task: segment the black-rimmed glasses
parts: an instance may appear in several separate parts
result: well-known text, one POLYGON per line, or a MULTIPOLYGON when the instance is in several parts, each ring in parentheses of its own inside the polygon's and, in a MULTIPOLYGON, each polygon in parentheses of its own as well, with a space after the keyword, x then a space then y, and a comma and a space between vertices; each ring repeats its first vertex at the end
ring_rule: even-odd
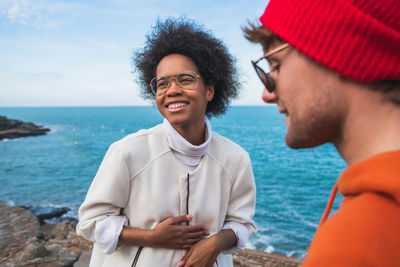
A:
POLYGON ((150 85, 152 91, 155 96, 161 96, 165 94, 170 86, 172 78, 173 80, 174 78, 178 86, 185 90, 195 90, 198 84, 200 75, 192 71, 184 71, 186 72, 175 74, 177 75, 169 76, 165 76, 155 77, 151 80, 150 85))
POLYGON ((266 59, 268 62, 268 57, 269 57, 283 50, 289 46, 288 42, 278 47, 267 53, 262 57, 255 61, 251 61, 255 69, 257 74, 265 86, 268 91, 268 92, 272 93, 275 89, 275 82, 270 76, 269 72, 265 72, 258 64, 262 59, 266 59))

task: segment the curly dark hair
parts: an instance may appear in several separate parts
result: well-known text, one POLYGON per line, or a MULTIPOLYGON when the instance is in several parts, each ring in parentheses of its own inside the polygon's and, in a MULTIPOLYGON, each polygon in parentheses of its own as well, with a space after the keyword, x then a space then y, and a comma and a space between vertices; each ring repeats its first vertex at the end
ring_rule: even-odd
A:
POLYGON ((146 41, 145 45, 142 49, 135 51, 132 57, 132 63, 134 71, 138 73, 138 81, 141 88, 140 92, 142 97, 155 101, 155 98, 151 91, 149 84, 151 80, 156 74, 156 70, 159 63, 164 57, 170 54, 180 54, 192 59, 201 75, 206 85, 214 85, 215 88, 214 97, 207 105, 206 114, 209 117, 223 114, 231 100, 237 97, 240 86, 236 65, 236 60, 228 51, 222 41, 217 39, 208 31, 204 30, 202 26, 198 25, 194 21, 183 18, 176 19, 172 18, 168 18, 164 22, 158 19, 151 32, 146 35, 146 41))

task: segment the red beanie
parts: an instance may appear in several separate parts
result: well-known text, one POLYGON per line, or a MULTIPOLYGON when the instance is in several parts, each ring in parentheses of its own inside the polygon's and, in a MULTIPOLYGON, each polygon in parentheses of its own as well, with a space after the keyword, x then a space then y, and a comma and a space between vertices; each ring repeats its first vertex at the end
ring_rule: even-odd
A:
POLYGON ((400 0, 271 0, 260 20, 263 25, 301 52, 323 65, 343 75, 364 82, 369 82, 383 80, 400 80, 400 0))

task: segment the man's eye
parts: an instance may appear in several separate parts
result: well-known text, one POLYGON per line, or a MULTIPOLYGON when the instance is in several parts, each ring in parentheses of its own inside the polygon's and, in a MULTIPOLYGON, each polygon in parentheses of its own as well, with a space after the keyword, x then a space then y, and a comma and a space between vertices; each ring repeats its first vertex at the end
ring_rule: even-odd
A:
POLYGON ((273 64, 272 66, 271 64, 270 72, 277 71, 279 71, 280 65, 281 64, 273 64))

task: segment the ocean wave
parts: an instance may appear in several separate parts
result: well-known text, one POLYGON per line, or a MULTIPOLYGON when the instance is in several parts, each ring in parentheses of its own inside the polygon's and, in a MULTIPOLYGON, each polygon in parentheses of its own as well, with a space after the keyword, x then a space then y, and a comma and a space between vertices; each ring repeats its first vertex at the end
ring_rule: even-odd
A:
POLYGON ((275 248, 272 246, 271 245, 267 246, 267 248, 263 251, 270 253, 271 253, 275 251, 275 248))
POLYGON ((4 203, 9 206, 15 206, 16 205, 14 201, 10 200, 5 200, 4 203))
POLYGON ((246 248, 253 249, 260 249, 266 252, 271 253, 276 251, 275 247, 270 243, 271 240, 269 236, 265 235, 257 235, 256 237, 252 239, 247 243, 246 248))

